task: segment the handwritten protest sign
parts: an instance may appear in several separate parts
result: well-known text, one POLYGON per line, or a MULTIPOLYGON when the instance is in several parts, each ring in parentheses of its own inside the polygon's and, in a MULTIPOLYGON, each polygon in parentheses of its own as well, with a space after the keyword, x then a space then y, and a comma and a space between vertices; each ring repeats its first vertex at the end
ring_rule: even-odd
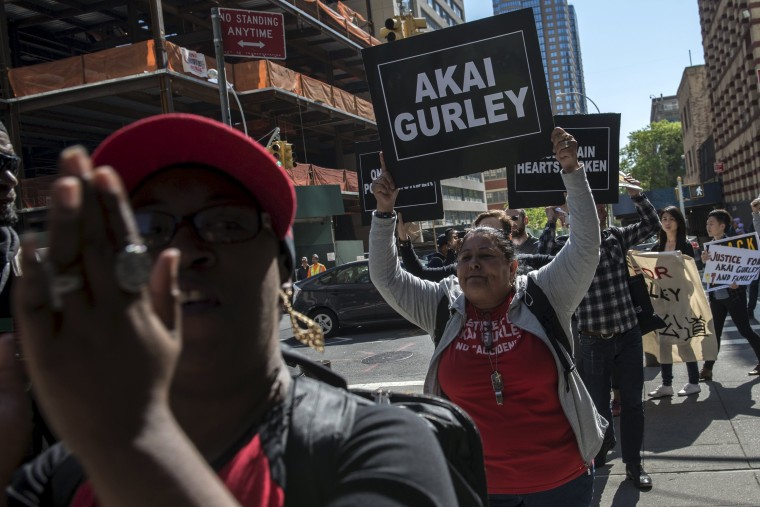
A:
MULTIPOLYGON (((395 205, 396 210, 402 212, 403 220, 407 222, 425 220, 436 220, 444 217, 441 189, 439 181, 432 181, 401 187, 395 205)), ((380 142, 356 143, 356 157, 360 203, 362 212, 362 223, 368 226, 371 222, 371 212, 377 208, 376 200, 370 189, 371 181, 380 175, 380 142)))
MULTIPOLYGON (((596 203, 618 203, 618 194, 620 114, 607 113, 605 114, 567 115, 554 116, 555 124, 574 136, 578 142, 578 158, 583 164, 596 203)), ((552 145, 546 144, 540 152, 533 154, 535 158, 521 161, 509 167, 507 178, 510 183, 508 190, 508 198, 511 208, 532 207, 563 203, 565 187, 560 173, 562 168, 552 152, 552 145)))
POLYGON ((708 260, 705 265, 703 280, 707 285, 707 292, 729 287, 733 284, 742 285, 749 285, 757 276, 760 271, 760 250, 758 250, 758 237, 756 232, 747 234, 729 237, 703 244, 707 250, 708 260))
POLYGON ((714 360, 717 356, 717 343, 714 331, 712 316, 706 296, 699 281, 700 277, 694 259, 679 252, 641 252, 632 250, 628 252, 629 269, 635 274, 643 272, 655 312, 663 318, 668 325, 664 328, 643 337, 644 351, 655 355, 660 363, 687 362, 702 360, 714 360))
POLYGON ((476 171, 508 166, 514 161, 529 159, 549 147, 553 120, 536 28, 532 9, 523 9, 364 49, 362 53, 386 164, 397 185, 402 186, 470 174, 476 171))

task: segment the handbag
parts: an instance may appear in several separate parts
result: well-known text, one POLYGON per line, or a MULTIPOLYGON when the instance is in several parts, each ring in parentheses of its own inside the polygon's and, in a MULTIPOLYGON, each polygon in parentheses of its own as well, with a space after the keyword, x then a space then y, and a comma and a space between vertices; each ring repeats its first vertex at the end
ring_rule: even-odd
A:
POLYGON ((658 315, 655 312, 648 291, 643 273, 632 276, 628 276, 628 284, 631 297, 638 322, 642 335, 666 327, 667 323, 658 315))

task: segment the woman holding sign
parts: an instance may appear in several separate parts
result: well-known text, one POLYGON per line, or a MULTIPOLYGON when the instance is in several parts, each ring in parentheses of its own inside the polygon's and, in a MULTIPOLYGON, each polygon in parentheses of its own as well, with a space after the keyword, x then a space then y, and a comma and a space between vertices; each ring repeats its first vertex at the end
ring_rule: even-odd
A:
MULTIPOLYGON (((695 253, 691 244, 686 237, 686 223, 683 215, 677 206, 668 206, 659 212, 661 227, 657 241, 650 250, 658 252, 666 252, 679 251, 684 255, 694 258, 695 253)), ((673 375, 673 364, 661 363, 662 384, 647 394, 654 398, 673 396, 674 392, 672 387, 673 375)), ((696 361, 686 362, 689 382, 678 392, 678 396, 686 396, 699 393, 701 389, 699 385, 699 369, 696 361)))
POLYGON ((437 283, 414 276, 400 267, 394 240, 396 188, 389 174, 384 172, 371 186, 377 202, 370 233, 370 274, 375 286, 389 304, 410 321, 434 335, 440 299, 446 297, 448 321, 431 360, 423 391, 450 399, 472 416, 482 436, 490 505, 494 507, 512 505, 588 507, 593 493, 593 460, 602 445, 607 423, 597 412, 592 400, 576 370, 564 367, 570 355, 559 345, 555 347, 530 307, 535 302, 525 294, 529 278, 539 286, 551 304, 564 331, 569 334, 571 316, 586 293, 594 274, 599 254, 600 236, 594 202, 584 171, 577 159, 577 141, 558 127, 551 133, 555 156, 562 166, 562 177, 567 188, 569 209, 578 220, 571 230, 571 240, 549 264, 526 275, 516 276, 517 263, 512 245, 502 229, 479 226, 465 234, 458 254, 457 277, 448 277, 437 283))
MULTIPOLYGON (((757 357, 758 365, 750 371, 747 375, 760 375, 760 336, 752 330, 747 311, 747 299, 745 287, 733 283, 730 288, 723 288, 709 292, 709 301, 714 323, 717 343, 719 352, 722 332, 727 315, 730 315, 739 332, 750 344, 757 357)), ((726 232, 732 223, 732 216, 725 209, 719 209, 709 212, 706 225, 708 235, 714 240, 719 240, 726 237, 726 232)), ((700 373, 700 380, 712 380, 713 376, 712 372, 715 361, 706 361, 700 373)), ((705 263, 710 259, 707 249, 702 255, 702 259, 705 263)))

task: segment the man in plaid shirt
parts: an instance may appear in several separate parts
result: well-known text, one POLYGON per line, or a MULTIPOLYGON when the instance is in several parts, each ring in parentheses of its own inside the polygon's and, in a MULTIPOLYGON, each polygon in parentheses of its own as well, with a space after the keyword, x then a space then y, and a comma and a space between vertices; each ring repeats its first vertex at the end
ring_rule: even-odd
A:
MULTIPOLYGON (((626 253, 631 247, 643 241, 660 230, 661 224, 656 210, 638 188, 626 188, 642 221, 625 227, 612 227, 605 229, 607 221, 606 206, 597 205, 602 233, 599 263, 590 287, 575 314, 580 332, 581 358, 583 379, 599 413, 608 420, 613 421, 610 406, 611 375, 614 364, 620 376, 622 458, 626 465, 626 474, 639 489, 652 487, 651 477, 642 469, 640 453, 643 441, 644 419, 642 398, 644 377, 642 337, 628 287, 626 253)), ((564 243, 561 237, 555 239, 554 228, 548 225, 540 239, 539 252, 555 254, 564 243)), ((610 423, 605 436, 605 441, 595 460, 596 468, 605 465, 607 452, 616 445, 614 425, 610 423)), ((639 185, 638 181, 626 178, 633 185, 639 185)))

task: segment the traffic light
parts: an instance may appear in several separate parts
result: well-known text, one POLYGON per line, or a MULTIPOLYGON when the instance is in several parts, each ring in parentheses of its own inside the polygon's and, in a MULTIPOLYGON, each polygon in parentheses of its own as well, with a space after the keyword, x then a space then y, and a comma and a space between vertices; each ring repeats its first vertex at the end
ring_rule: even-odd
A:
POLYGON ((293 155, 292 146, 293 144, 281 141, 282 163, 285 169, 290 169, 294 167, 295 163, 293 155))
POLYGON ((407 14, 403 21, 404 28, 403 32, 405 37, 410 37, 418 34, 418 30, 423 30, 427 28, 427 21, 423 18, 416 18, 411 14, 407 14))
POLYGON ((403 29, 404 27, 403 18, 399 17, 389 18, 385 20, 384 28, 380 29, 380 35, 384 38, 389 42, 404 38, 404 33, 403 29))
POLYGON ((266 148, 269 153, 273 155, 277 162, 278 167, 283 165, 282 141, 277 141, 272 143, 268 146, 266 148))

